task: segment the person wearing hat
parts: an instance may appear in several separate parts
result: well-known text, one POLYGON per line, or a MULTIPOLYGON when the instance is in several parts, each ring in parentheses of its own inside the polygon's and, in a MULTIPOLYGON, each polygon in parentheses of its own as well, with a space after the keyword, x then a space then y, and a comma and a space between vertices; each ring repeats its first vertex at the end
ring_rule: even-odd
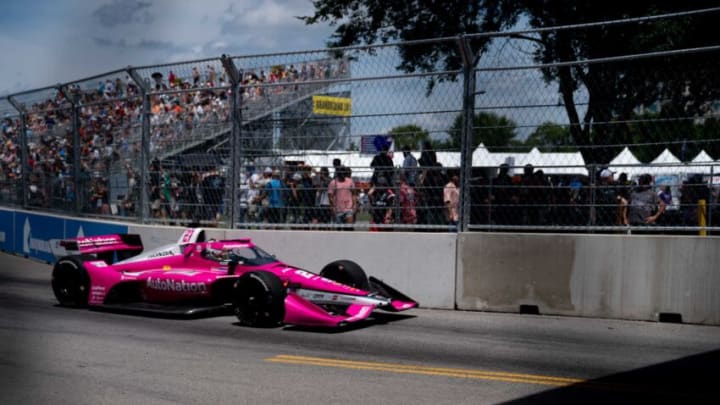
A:
POLYGON ((598 172, 598 182, 596 187, 595 200, 595 217, 594 224, 598 226, 611 226, 620 225, 617 220, 618 218, 619 203, 618 196, 619 190, 615 187, 614 174, 616 173, 608 168, 604 168, 598 172))
POLYGON ((298 172, 296 172, 287 179, 288 190, 287 197, 288 214, 289 214, 288 220, 292 223, 302 223, 301 193, 300 190, 302 187, 300 183, 302 179, 302 175, 298 172))
POLYGON ((265 185, 260 199, 267 199, 267 207, 265 207, 266 219, 268 223, 284 223, 286 216, 286 209, 285 186, 280 178, 280 170, 273 170, 269 181, 265 185))

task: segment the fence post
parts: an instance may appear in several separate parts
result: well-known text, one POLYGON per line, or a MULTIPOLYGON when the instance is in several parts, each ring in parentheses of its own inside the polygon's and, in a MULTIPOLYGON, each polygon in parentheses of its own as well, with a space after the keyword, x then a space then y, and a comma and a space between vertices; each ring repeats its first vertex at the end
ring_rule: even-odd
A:
POLYGON ((476 94, 475 90, 474 63, 475 59, 467 38, 461 35, 457 40, 460 53, 462 57, 463 65, 463 122, 461 134, 460 184, 460 204, 458 228, 458 232, 467 232, 470 219, 471 200, 470 179, 472 172, 473 123, 475 104, 474 100, 476 94))
POLYGON ((145 224, 150 216, 149 196, 148 191, 149 182, 148 163, 150 153, 149 149, 150 139, 150 127, 151 109, 147 86, 145 82, 142 78, 132 67, 128 67, 127 71, 130 76, 138 87, 140 91, 143 102, 142 113, 142 131, 141 135, 140 168, 140 181, 138 182, 140 202, 140 222, 145 224))
POLYGON ((27 136, 27 119, 26 112, 22 106, 11 96, 7 97, 9 103, 20 113, 21 123, 20 136, 21 168, 21 177, 20 185, 21 195, 19 201, 23 208, 28 208, 28 183, 29 175, 28 171, 27 136))
POLYGON ((697 201, 698 223, 700 228, 699 233, 700 236, 707 236, 707 202, 704 198, 697 201))
POLYGON ((84 199, 81 193, 85 185, 81 183, 81 144, 79 132, 80 121, 79 114, 79 94, 72 90, 68 92, 64 86, 59 84, 57 88, 63 95, 71 103, 72 115, 73 155, 73 174, 74 196, 74 204, 73 209, 75 214, 78 215, 82 212, 82 206, 84 199))
POLYGON ((241 209, 238 198, 238 194, 242 185, 239 184, 241 178, 242 158, 242 154, 240 142, 240 102, 239 87, 240 79, 238 71, 231 58, 226 55, 221 55, 221 61, 231 84, 231 109, 230 118, 232 122, 230 144, 231 148, 230 159, 230 178, 227 184, 229 184, 229 210, 230 216, 229 221, 231 229, 235 229, 237 221, 242 220, 241 209))

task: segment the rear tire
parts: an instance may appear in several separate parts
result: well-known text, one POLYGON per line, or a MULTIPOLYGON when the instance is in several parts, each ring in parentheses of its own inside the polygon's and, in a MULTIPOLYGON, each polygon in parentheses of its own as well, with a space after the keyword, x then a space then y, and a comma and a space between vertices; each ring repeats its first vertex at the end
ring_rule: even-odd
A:
POLYGON ((84 266, 82 257, 76 256, 67 256, 58 260, 53 269, 51 282, 53 291, 57 300, 62 306, 75 307, 87 307, 90 288, 90 278, 84 266))
POLYGON ((348 260, 337 260, 326 265, 319 274, 321 276, 348 286, 367 291, 370 291, 370 284, 367 276, 363 269, 355 262, 348 260))
POLYGON ((285 314, 285 302, 286 292, 281 280, 272 273, 261 271, 244 273, 233 285, 233 310, 241 324, 253 327, 272 327, 281 325, 285 314))

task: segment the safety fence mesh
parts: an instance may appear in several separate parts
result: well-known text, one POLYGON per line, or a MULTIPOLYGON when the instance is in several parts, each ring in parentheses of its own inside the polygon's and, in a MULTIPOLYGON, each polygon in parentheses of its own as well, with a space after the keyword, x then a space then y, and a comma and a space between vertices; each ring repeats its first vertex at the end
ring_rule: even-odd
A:
POLYGON ((347 229, 392 231, 458 230, 612 232, 644 231, 697 233, 717 230, 720 144, 719 46, 549 63, 539 61, 530 42, 520 42, 506 34, 495 37, 473 36, 391 44, 247 56, 230 56, 117 70, 82 80, 0 97, 2 124, 0 202, 7 205, 148 223, 279 229, 347 229), (429 47, 453 54, 463 61, 455 71, 432 66, 409 70, 401 58, 429 47), (479 59, 468 50, 479 40, 491 42, 479 59), (570 88, 562 77, 575 77, 570 88))

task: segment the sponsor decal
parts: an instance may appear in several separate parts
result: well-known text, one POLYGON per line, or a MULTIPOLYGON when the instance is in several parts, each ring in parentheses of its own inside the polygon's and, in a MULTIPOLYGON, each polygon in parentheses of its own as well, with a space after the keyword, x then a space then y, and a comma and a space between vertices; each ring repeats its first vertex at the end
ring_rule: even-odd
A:
POLYGON ((160 279, 149 277, 147 280, 146 285, 148 288, 160 291, 176 292, 181 293, 204 293, 208 291, 207 283, 201 282, 187 282, 184 280, 179 281, 173 280, 160 279))
POLYGON ((181 238, 181 243, 188 243, 192 240, 193 234, 194 236, 195 230, 193 229, 187 229, 183 234, 181 238))
POLYGON ((318 276, 316 276, 316 275, 303 270, 296 270, 295 273, 297 275, 307 279, 310 280, 318 276))
POLYGON ((52 251, 50 242, 46 240, 38 239, 32 237, 32 232, 30 223, 28 218, 26 218, 24 223, 23 230, 23 252, 29 254, 33 250, 37 252, 52 254, 52 251))
POLYGON ((88 263, 96 267, 107 267, 107 263, 101 260, 99 261, 93 261, 88 263))
POLYGON ((152 258, 163 257, 171 256, 175 255, 175 252, 172 250, 164 250, 166 251, 162 251, 156 252, 148 256, 148 258, 152 258))
POLYGON ((90 237, 78 239, 77 243, 79 247, 83 247, 95 245, 105 245, 114 244, 119 242, 119 238, 114 236, 112 237, 90 237))
POLYGON ((103 286, 93 286, 92 288, 91 286, 90 298, 91 302, 102 302, 102 301, 106 294, 106 288, 103 286))
POLYGON ((164 265, 162 268, 162 270, 167 271, 171 270, 171 266, 169 265, 164 265))

